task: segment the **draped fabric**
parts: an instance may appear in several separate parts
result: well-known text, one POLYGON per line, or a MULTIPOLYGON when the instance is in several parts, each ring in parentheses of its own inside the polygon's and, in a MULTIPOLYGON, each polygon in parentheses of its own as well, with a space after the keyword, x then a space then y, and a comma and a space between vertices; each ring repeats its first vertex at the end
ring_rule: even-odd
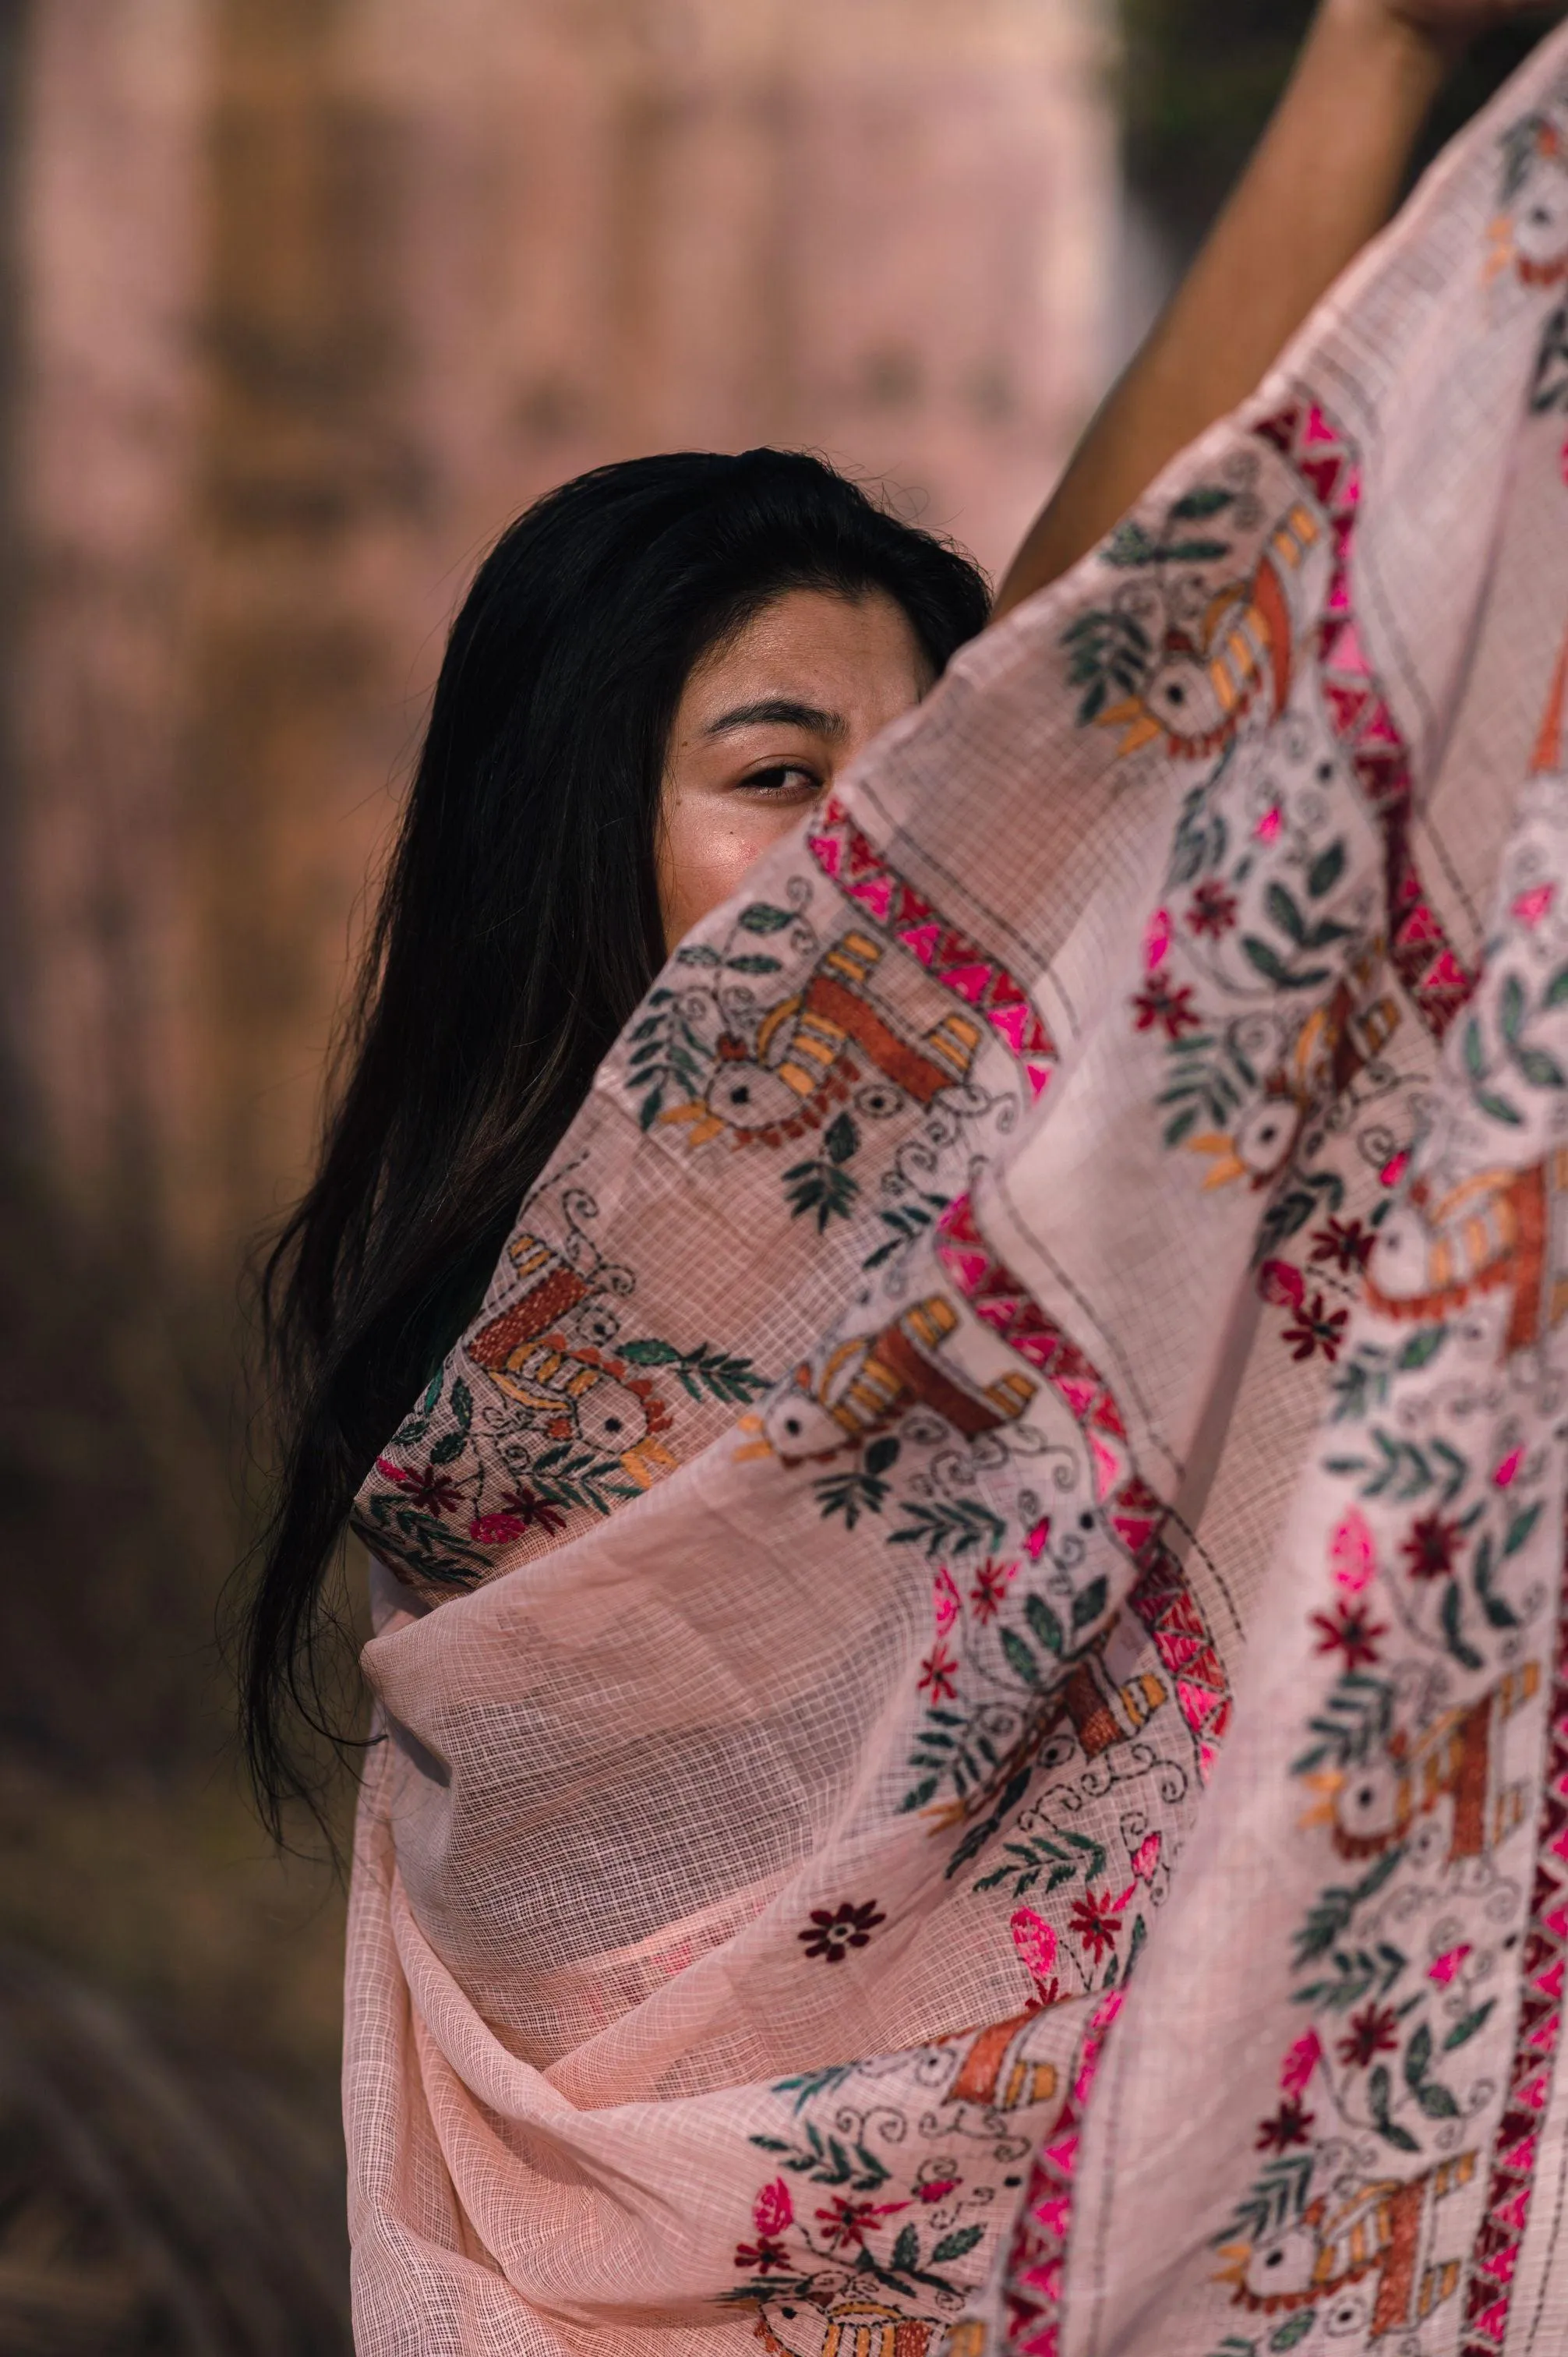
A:
POLYGON ((380 1709, 354 1867, 346 2090, 360 2352, 722 2357, 756 2341, 789 2357, 1240 2357, 1554 2351, 1568 2333, 1568 2260, 1553 2255, 1568 2168, 1555 2059, 1568 1925, 1568 1663, 1562 1617, 1568 1363, 1568 35, 1547 43, 1339 287, 1252 403, 1191 448, 1088 561, 985 636, 670 961, 519 1220, 479 1317, 378 1460, 356 1519, 377 1564, 378 1633, 364 1656, 380 1709))

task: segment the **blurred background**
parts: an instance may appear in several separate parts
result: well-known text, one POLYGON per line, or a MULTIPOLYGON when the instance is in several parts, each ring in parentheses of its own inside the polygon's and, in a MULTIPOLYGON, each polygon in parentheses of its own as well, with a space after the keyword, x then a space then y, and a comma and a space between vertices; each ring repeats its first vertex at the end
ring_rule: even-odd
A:
MULTIPOLYGON (((1291 0, 0 0, 0 1525, 5 1604, 0 1710, 0 2349, 9 2357, 346 2349, 336 2095, 341 1889, 308 1825, 294 1859, 268 1851, 238 1781, 216 1617, 256 1504, 240 1364, 243 1257, 305 1174, 331 1024, 453 611, 489 539, 539 491, 598 461, 676 446, 809 445, 1000 569, 1101 393, 1157 308, 1266 113, 1308 10, 1291 0)), ((1485 49, 1449 108, 1453 120, 1516 60, 1522 35, 1485 49)))

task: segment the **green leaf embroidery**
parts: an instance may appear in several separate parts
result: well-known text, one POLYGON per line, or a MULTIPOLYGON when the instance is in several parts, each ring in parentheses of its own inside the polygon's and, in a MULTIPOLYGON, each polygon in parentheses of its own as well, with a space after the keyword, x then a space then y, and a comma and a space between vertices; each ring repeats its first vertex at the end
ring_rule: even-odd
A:
POLYGON ((1332 889, 1343 872, 1346 862, 1346 851, 1342 841, 1335 840, 1316 857, 1308 872, 1306 882, 1309 897, 1321 899, 1332 889))
POLYGON ((1031 1687, 1038 1689, 1044 1683, 1037 1661, 1030 1649, 1015 1630, 1004 1629, 1001 1637, 1002 1650, 1010 1666, 1031 1687))
POLYGON ((1554 1059, 1543 1049, 1533 1046, 1520 1046, 1516 1051, 1515 1061, 1521 1074, 1533 1086, 1559 1091, 1568 1084, 1568 1078, 1554 1059))
POLYGON ((824 1134, 823 1144, 828 1157, 834 1165, 841 1165, 849 1160, 858 1149, 860 1139, 855 1125, 847 1113, 841 1113, 831 1124, 824 1134))
POLYGON ((981 2241, 984 2229, 980 2223, 975 2223, 955 2230, 937 2244, 929 2255, 929 2264, 934 2266, 953 2261, 964 2255, 981 2241))
POLYGON ((1071 1608, 1071 1622, 1075 1633, 1098 1618, 1104 1611, 1108 1591, 1108 1582, 1103 1575, 1090 1583, 1088 1587, 1074 1598, 1071 1608))
POLYGON ((1060 1657, 1065 1649, 1065 1634, 1060 1620, 1043 1597, 1032 1593, 1025 1604, 1025 1614, 1033 1633, 1050 1653, 1060 1657))
POLYGON ((737 921, 742 929, 756 934, 768 934, 786 929, 794 920, 792 912, 766 903, 753 903, 740 912, 737 921))
POLYGON ((1541 1512, 1541 1502, 1538 1501, 1519 1512, 1509 1523, 1503 1544, 1504 1556, 1511 1555, 1525 1544, 1533 1530, 1541 1512))
POLYGON ((1219 485, 1197 486, 1174 502, 1168 512, 1167 522, 1189 522, 1201 521, 1219 512, 1233 503, 1236 496, 1233 490, 1219 485))
POLYGON ((1265 895, 1265 905, 1271 919, 1298 947, 1305 947, 1306 929, 1305 921, 1293 897, 1281 883, 1273 882, 1268 887, 1265 895))
POLYGON ((1380 2064, 1369 2072, 1367 2090, 1369 2107, 1375 2126, 1384 2139, 1398 2149, 1413 2152, 1419 2150, 1418 2142, 1402 2125, 1392 2120, 1390 2113, 1391 2080, 1387 2066, 1380 2064))
POLYGON ((1256 936, 1249 934, 1242 937, 1240 945, 1243 953, 1257 970, 1278 987, 1294 989, 1316 986, 1330 978, 1330 969, 1324 967, 1309 967, 1297 971, 1288 968, 1270 945, 1256 936))
POLYGON ((1482 1657, 1469 1645, 1461 1633, 1461 1601, 1457 1582, 1451 1579, 1446 1586, 1439 1613, 1440 1625, 1451 1653, 1466 1669, 1478 1670, 1483 1667, 1482 1657))
POLYGON ((1443 2041, 1444 2051, 1453 2050, 1466 2043, 1482 2029, 1494 2008, 1497 2000, 1492 1997, 1467 2013, 1448 2031, 1443 2041))

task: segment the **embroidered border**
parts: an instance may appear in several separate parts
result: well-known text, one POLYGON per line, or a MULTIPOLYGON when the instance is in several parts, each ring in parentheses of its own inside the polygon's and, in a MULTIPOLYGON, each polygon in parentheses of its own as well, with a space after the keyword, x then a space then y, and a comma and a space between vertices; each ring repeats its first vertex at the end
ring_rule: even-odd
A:
POLYGON ((947 924, 932 903, 916 891, 856 827, 839 801, 829 799, 818 827, 807 835, 807 846, 820 867, 847 898, 860 904, 945 988, 957 995, 982 1016, 1023 1066, 1035 1101, 1044 1093, 1059 1056, 1055 1043, 1025 989, 1003 964, 947 924))
POLYGON ((1413 798, 1409 753, 1361 641, 1353 605, 1349 572, 1362 489, 1359 465, 1341 432, 1317 404, 1304 401, 1257 423, 1251 431, 1283 455, 1328 515, 1335 544, 1330 586, 1316 630, 1316 664, 1329 719, 1384 838, 1390 960, 1427 1028, 1440 1041, 1474 988, 1474 977, 1459 962, 1423 887, 1410 842, 1413 798))
POLYGON ((1552 2089, 1552 2061, 1562 2026, 1564 1971, 1568 1954, 1568 1610, 1560 1604, 1556 1662, 1539 1820, 1534 1878, 1522 1960, 1520 2007, 1508 2092, 1494 2142, 1484 2222, 1475 2242, 1466 2291, 1466 2332, 1460 2357, 1494 2357, 1505 2339, 1520 2253, 1529 2219, 1540 2133, 1552 2089))
POLYGON ((1123 2002, 1124 1989, 1118 1988, 1104 1996, 1090 2018, 1072 2084, 1056 2126, 1036 2157, 1013 2235, 1004 2284, 1004 2344, 1019 2357, 1058 2357, 1060 2298, 1071 2219, 1074 2179, 1082 2119, 1098 2072, 1107 2035, 1123 2002))

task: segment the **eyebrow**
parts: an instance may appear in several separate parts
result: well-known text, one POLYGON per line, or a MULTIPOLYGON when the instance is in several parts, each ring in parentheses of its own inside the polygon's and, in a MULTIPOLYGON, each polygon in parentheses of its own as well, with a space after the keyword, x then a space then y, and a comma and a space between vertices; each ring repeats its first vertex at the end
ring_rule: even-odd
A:
POLYGON ((787 698, 769 698, 733 708, 706 725, 703 733, 708 737, 757 724, 792 726, 832 739, 846 734, 846 724, 843 716, 787 698))

